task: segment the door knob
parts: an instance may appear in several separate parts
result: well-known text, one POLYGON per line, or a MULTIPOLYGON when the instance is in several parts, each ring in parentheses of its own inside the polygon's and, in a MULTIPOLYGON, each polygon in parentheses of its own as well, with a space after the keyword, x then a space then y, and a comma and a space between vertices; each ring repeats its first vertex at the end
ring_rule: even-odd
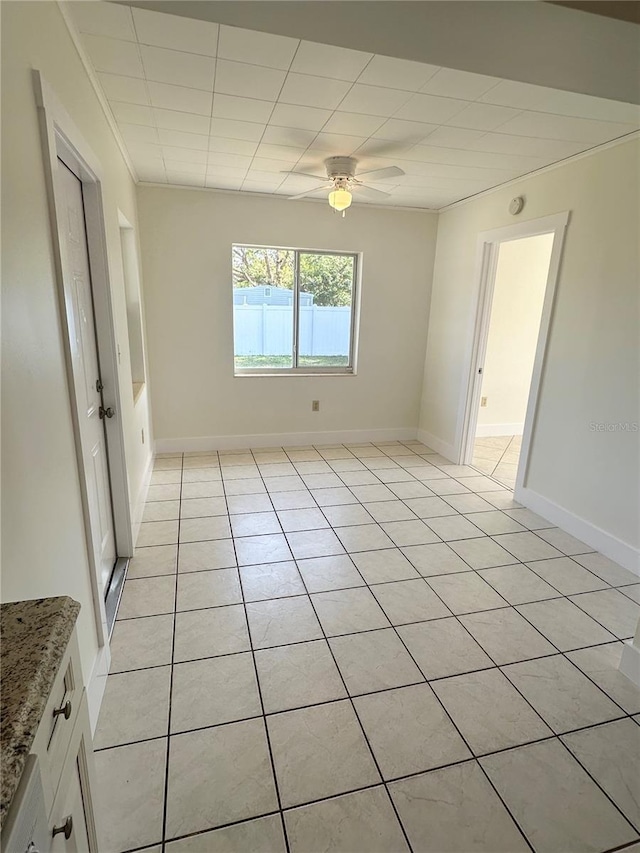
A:
POLYGON ((111 407, 106 408, 106 409, 102 406, 100 406, 99 411, 99 415, 100 419, 108 418, 112 418, 115 414, 115 410, 111 407))
POLYGON ((64 823, 59 826, 54 826, 52 832, 52 838, 59 834, 63 833, 66 840, 70 838, 73 831, 73 820, 71 814, 65 819, 64 823))

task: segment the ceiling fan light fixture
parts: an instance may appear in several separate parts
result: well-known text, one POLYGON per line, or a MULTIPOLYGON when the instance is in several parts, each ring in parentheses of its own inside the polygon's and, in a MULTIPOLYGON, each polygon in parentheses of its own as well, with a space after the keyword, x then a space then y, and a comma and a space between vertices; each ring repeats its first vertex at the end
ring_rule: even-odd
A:
POLYGON ((328 197, 329 205, 335 210, 344 214, 344 211, 352 204, 352 193, 347 189, 339 187, 330 192, 328 197))

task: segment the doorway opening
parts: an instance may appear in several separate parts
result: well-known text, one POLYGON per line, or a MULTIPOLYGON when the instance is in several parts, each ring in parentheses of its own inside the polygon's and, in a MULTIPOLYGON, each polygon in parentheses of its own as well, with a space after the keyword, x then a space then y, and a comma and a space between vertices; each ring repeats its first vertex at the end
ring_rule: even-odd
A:
POLYGON ((568 214, 553 216, 482 234, 479 241, 478 303, 464 422, 461 439, 461 463, 471 465, 511 489, 516 489, 525 483, 531 438, 535 427, 535 415, 562 247, 568 214))

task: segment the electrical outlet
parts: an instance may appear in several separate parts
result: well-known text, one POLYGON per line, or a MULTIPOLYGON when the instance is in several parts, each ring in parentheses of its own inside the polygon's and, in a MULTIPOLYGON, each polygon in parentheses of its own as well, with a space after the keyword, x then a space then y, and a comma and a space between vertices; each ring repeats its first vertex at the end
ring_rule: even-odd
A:
POLYGON ((313 412, 318 412, 320 409, 320 403, 318 400, 314 400, 313 402, 312 400, 312 407, 311 407, 313 412))
POLYGON ((487 405, 487 399, 489 399, 485 396, 483 396, 482 398, 481 396, 480 406, 482 407, 486 407, 487 405))

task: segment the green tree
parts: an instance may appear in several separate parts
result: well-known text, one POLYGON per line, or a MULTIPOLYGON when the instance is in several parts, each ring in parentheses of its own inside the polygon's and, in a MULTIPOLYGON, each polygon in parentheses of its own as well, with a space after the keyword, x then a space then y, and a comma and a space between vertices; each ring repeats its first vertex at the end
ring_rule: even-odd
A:
POLYGON ((233 246, 233 284, 237 287, 251 287, 265 285, 270 285, 289 289, 293 289, 294 267, 294 253, 289 250, 233 246))
POLYGON ((300 290, 314 295, 314 304, 321 306, 342 306, 351 304, 353 279, 353 257, 344 255, 329 255, 310 253, 301 253, 300 258, 300 290))

